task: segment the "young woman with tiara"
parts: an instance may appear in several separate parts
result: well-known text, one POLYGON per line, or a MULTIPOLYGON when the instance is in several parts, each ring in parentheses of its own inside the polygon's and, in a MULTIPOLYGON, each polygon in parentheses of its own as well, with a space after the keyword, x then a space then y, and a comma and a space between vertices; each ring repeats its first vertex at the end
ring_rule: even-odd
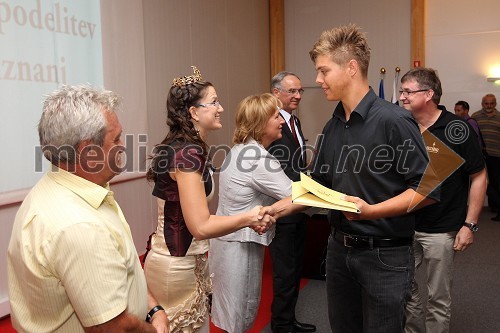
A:
POLYGON ((214 86, 209 82, 203 80, 200 71, 193 65, 194 75, 174 79, 167 98, 167 123, 169 131, 165 138, 155 149, 147 179, 154 182, 153 195, 157 198, 158 208, 158 225, 151 239, 151 249, 147 255, 144 266, 148 287, 151 293, 159 302, 159 306, 154 308, 150 320, 154 322, 154 310, 157 308, 165 310, 170 321, 170 332, 209 332, 209 296, 211 292, 211 284, 208 271, 207 255, 209 238, 218 237, 249 226, 263 234, 276 220, 266 213, 272 211, 267 207, 257 206, 246 212, 231 216, 216 216, 209 213, 208 202, 214 191, 208 154, 207 138, 209 133, 222 127, 221 114, 224 110, 220 103, 214 86))

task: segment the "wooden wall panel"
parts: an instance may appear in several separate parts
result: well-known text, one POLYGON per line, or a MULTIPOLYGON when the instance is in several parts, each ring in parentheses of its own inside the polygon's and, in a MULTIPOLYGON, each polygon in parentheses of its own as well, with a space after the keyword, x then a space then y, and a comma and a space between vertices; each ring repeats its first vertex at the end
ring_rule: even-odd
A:
POLYGON ((425 0, 412 0, 411 4, 411 63, 412 67, 425 67, 425 22, 425 0))
POLYGON ((269 0, 270 36, 270 45, 271 67, 271 78, 275 74, 285 69, 285 27, 284 0, 269 0))

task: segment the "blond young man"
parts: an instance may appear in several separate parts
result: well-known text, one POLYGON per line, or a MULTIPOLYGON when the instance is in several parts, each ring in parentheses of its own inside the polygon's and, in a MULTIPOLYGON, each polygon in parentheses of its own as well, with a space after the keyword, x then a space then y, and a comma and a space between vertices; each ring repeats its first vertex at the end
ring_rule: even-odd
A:
POLYGON ((332 226, 327 253, 327 293, 329 318, 332 332, 402 332, 405 321, 405 302, 409 295, 414 269, 414 263, 411 248, 414 225, 414 216, 408 213, 415 197, 421 206, 434 202, 416 191, 428 163, 424 145, 417 125, 409 112, 391 103, 379 98, 369 86, 367 76, 370 54, 370 50, 365 36, 356 25, 348 25, 324 31, 309 53, 317 71, 316 81, 323 90, 327 101, 339 101, 332 117, 323 130, 323 144, 319 145, 316 159, 313 166, 313 177, 324 185, 347 194, 346 200, 354 202, 360 210, 359 214, 330 210, 329 219, 332 226))

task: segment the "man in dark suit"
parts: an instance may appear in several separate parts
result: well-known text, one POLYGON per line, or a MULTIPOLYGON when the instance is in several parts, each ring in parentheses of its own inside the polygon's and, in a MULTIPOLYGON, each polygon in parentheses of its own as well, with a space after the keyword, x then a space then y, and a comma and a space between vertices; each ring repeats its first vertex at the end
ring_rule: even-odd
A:
MULTIPOLYGON (((273 284, 274 296, 271 309, 272 313, 271 322, 271 328, 274 333, 289 332, 316 332, 316 326, 298 322, 295 316, 295 309, 298 297, 304 252, 306 221, 306 216, 303 212, 278 219, 276 226, 276 234, 269 247, 273 265, 273 284)), ((272 92, 284 104, 280 112, 286 123, 282 129, 282 138, 272 143, 268 150, 279 160, 286 175, 293 181, 298 181, 300 177, 300 171, 304 171, 307 165, 305 151, 305 140, 301 130, 300 121, 292 113, 299 105, 304 91, 299 78, 291 72, 281 71, 272 78, 271 86, 272 92)))

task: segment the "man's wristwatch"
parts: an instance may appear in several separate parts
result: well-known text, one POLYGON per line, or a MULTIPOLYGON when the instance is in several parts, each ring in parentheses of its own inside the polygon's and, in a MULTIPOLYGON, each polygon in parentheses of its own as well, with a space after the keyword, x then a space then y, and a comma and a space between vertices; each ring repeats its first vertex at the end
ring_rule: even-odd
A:
POLYGON ((157 312, 161 310, 165 311, 164 308, 160 305, 156 305, 158 306, 153 307, 148 313, 145 320, 146 322, 151 323, 153 315, 157 312))
POLYGON ((469 222, 465 221, 467 222, 464 222, 463 226, 466 226, 468 228, 473 232, 477 232, 479 229, 479 228, 476 223, 469 222))

